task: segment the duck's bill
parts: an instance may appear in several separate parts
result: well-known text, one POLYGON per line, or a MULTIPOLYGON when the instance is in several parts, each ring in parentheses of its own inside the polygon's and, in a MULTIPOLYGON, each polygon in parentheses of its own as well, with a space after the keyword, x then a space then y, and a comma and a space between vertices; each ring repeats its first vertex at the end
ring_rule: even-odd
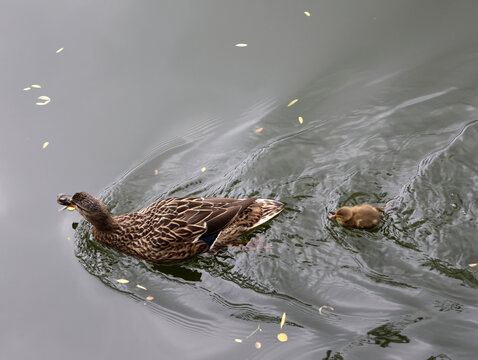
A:
POLYGON ((71 196, 63 194, 59 194, 57 198, 57 203, 64 206, 59 211, 65 210, 66 209, 70 210, 74 210, 74 205, 72 202, 71 196))
POLYGON ((330 220, 332 220, 336 218, 336 215, 334 214, 335 215, 331 215, 327 218, 330 220))

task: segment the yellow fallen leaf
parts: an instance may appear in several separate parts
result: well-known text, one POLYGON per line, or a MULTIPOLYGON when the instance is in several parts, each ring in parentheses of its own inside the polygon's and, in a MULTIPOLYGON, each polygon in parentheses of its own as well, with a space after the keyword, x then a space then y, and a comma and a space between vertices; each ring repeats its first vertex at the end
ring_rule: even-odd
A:
POLYGON ((287 106, 289 107, 295 104, 298 100, 299 99, 295 99, 291 101, 287 106))
POLYGON ((57 50, 56 49, 56 53, 59 53, 65 49, 62 47, 60 48, 57 50))
POLYGON ((263 128, 259 128, 254 131, 257 133, 259 133, 263 131, 263 128))
POLYGON ((202 167, 201 170, 201 172, 205 172, 206 171, 206 167, 202 167))
POLYGON ((309 17, 311 16, 310 12, 309 11, 305 11, 304 14, 309 17))
POLYGON ((44 105, 48 104, 51 100, 48 96, 40 96, 39 95, 38 100, 43 100, 43 102, 36 102, 36 105, 44 105))
POLYGON ((234 46, 239 47, 246 47, 249 45, 245 43, 239 43, 234 46))
POLYGON ((286 317, 286 313, 284 312, 282 316, 282 318, 280 324, 280 328, 282 329, 284 325, 286 317))
POLYGON ((118 283, 125 284, 129 283, 129 280, 125 279, 118 279, 116 280, 118 283))
POLYGON ((33 88, 41 88, 41 86, 36 84, 30 86, 33 88))
POLYGON ((255 348, 258 349, 262 348, 261 347, 261 343, 260 342, 256 342, 255 344, 255 348))
POLYGON ((302 124, 303 122, 303 117, 299 116, 298 119, 299 123, 302 124))
POLYGON ((67 206, 67 210, 70 211, 72 211, 76 209, 72 206, 67 206))
POLYGON ((147 290, 147 288, 141 285, 137 284, 136 287, 141 288, 139 289, 147 290))
POLYGON ((475 267, 478 266, 478 263, 473 263, 468 265, 471 267, 475 267))
POLYGON ((27 87, 22 90, 26 91, 31 90, 31 87, 27 87))
POLYGON ((157 175, 159 174, 159 172, 157 168, 155 171, 154 169, 154 174, 157 175))
POLYGON ((238 343, 242 343, 244 341, 241 339, 236 338, 236 339, 233 340, 238 343))
POLYGON ((43 146, 42 146, 44 150, 49 144, 48 140, 47 142, 44 142, 43 146))
POLYGON ((150 301, 154 300, 154 297, 152 296, 148 296, 147 295, 146 300, 150 301))
POLYGON ((319 313, 322 314, 322 309, 325 308, 323 309, 328 309, 332 311, 334 311, 334 308, 330 306, 326 305, 322 306, 319 308, 319 313))
POLYGON ((277 336, 277 339, 282 342, 284 342, 288 340, 288 338, 287 334, 283 333, 279 333, 277 336))

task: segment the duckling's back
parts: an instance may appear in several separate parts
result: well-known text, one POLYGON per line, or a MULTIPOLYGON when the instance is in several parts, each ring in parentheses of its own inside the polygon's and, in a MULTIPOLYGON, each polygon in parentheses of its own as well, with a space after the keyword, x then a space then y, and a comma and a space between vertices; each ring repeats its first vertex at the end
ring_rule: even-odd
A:
POLYGON ((352 221, 355 227, 363 229, 368 229, 372 228, 378 224, 381 220, 382 216, 379 210, 375 207, 371 205, 367 204, 356 206, 353 208, 354 212, 353 216, 352 221))

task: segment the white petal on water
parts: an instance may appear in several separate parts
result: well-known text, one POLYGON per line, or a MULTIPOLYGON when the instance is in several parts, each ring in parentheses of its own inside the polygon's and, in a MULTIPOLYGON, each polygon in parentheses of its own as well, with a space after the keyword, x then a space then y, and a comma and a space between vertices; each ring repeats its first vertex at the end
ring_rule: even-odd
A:
POLYGON ((43 100, 43 102, 36 102, 36 105, 44 105, 48 104, 51 100, 48 96, 40 96, 39 95, 38 100, 43 100))
POLYGON ((328 309, 332 311, 334 311, 334 308, 330 306, 326 305, 324 305, 319 308, 319 313, 322 314, 322 309, 328 309))

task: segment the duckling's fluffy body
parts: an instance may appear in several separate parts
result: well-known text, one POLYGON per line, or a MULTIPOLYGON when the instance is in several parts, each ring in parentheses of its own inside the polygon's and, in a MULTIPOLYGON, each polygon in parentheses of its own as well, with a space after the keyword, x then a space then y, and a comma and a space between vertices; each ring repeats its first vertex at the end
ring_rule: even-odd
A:
POLYGON ((361 204, 363 205, 349 206, 345 206, 338 209, 335 214, 329 217, 329 219, 336 219, 338 223, 342 226, 363 229, 369 229, 374 227, 381 221, 382 217, 381 211, 384 211, 384 208, 376 207, 369 204, 361 204))
POLYGON ((128 214, 116 216, 111 216, 103 202, 84 192, 80 192, 70 197, 66 195, 58 195, 57 202, 62 205, 73 206, 92 226, 92 234, 98 242, 133 256, 155 263, 171 263, 185 260, 206 252, 215 252, 225 246, 232 244, 239 236, 276 216, 282 209, 283 203, 273 200, 251 198, 242 200, 222 198, 171 198, 159 201, 140 211, 128 214))

